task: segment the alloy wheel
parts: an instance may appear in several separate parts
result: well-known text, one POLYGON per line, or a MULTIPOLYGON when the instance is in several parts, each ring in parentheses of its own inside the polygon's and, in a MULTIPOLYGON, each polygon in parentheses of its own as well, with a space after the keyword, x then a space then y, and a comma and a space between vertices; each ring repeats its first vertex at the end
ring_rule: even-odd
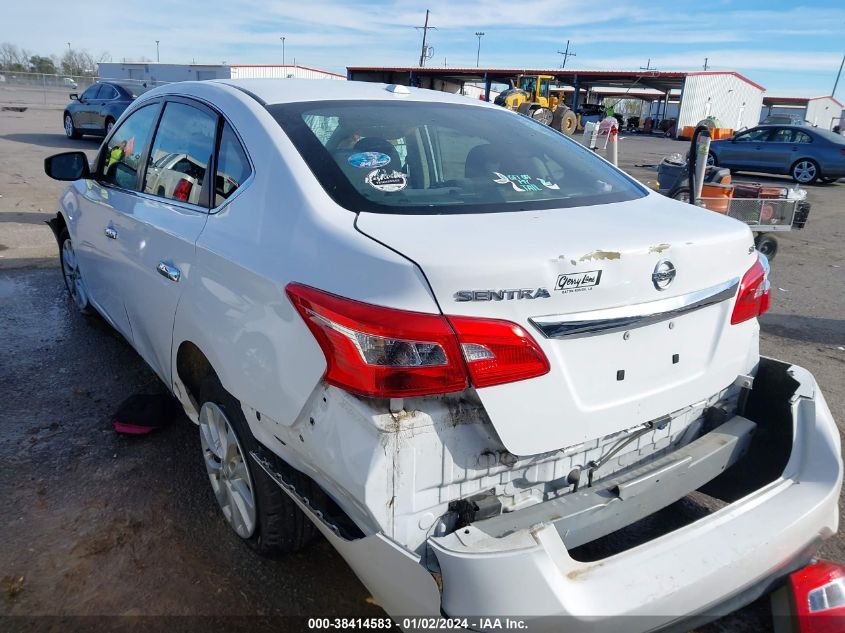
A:
POLYGON ((810 161, 800 161, 793 169, 793 177, 799 182, 804 183, 811 182, 816 177, 817 171, 816 165, 810 161))
POLYGON ((72 117, 70 115, 66 115, 64 121, 64 126, 67 137, 72 137, 73 133, 74 133, 72 117))
POLYGON ((227 521, 237 534, 244 539, 251 537, 255 530, 257 517, 254 488, 246 461, 246 456, 231 424, 222 409, 216 403, 206 402, 200 411, 199 422, 202 450, 209 479, 216 498, 227 521))

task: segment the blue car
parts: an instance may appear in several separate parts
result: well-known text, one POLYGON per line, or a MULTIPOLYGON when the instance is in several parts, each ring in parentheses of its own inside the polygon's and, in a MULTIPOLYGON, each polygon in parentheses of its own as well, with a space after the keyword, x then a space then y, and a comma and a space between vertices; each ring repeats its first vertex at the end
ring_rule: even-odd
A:
POLYGON ((83 135, 106 136, 111 130, 114 123, 132 102, 148 88, 143 85, 135 85, 113 82, 100 82, 92 85, 80 95, 74 93, 70 94, 71 101, 65 108, 63 114, 63 127, 68 138, 77 139, 83 135))
POLYGON ((797 183, 808 184, 818 181, 831 182, 845 176, 845 137, 826 130, 805 126, 783 125, 762 125, 736 134, 730 139, 711 142, 708 163, 738 171, 761 172, 791 176, 797 183))

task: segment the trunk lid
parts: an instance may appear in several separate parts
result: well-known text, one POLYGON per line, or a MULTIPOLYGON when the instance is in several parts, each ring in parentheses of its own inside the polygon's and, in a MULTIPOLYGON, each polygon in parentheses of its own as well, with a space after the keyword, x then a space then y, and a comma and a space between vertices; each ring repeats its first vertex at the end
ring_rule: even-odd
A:
POLYGON ((422 270, 444 314, 506 319, 522 326, 533 336, 548 358, 552 371, 541 377, 477 390, 502 443, 515 455, 529 455, 570 447, 653 420, 711 396, 728 386, 757 362, 757 320, 730 326, 736 284, 756 259, 749 227, 718 214, 651 194, 635 201, 568 209, 485 214, 407 215, 360 213, 357 229, 413 260, 422 270), (692 304, 694 308, 682 313, 668 311, 692 304))

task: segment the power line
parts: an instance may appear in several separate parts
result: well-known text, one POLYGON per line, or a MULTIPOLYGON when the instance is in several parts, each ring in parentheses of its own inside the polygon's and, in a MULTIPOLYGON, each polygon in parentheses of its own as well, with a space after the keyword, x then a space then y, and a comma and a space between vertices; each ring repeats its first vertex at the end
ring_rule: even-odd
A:
POLYGON ((570 40, 567 40, 566 47, 565 51, 558 50, 557 53, 563 56, 563 62, 560 67, 561 69, 565 68, 568 57, 573 57, 578 55, 574 52, 570 52, 570 40))

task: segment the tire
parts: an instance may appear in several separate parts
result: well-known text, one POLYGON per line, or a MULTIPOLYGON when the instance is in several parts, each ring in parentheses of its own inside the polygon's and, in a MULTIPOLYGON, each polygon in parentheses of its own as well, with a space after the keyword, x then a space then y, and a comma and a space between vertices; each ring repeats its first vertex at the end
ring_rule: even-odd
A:
POLYGON ((565 106, 560 106, 555 110, 552 125, 553 128, 569 136, 573 135, 576 129, 578 121, 574 112, 565 106))
POLYGON ((818 164, 813 159, 800 159, 794 163, 790 169, 790 174, 794 181, 801 184, 812 184, 819 178, 820 172, 818 164))
POLYGON ((718 162, 714 154, 710 153, 708 153, 707 160, 707 166, 718 166, 718 162))
POLYGON ((755 245, 757 250, 767 257, 769 261, 774 259, 778 250, 778 244, 777 240, 774 236, 766 234, 760 234, 755 237, 755 245))
POLYGON ((114 125, 115 121, 113 118, 109 117, 105 119, 105 136, 108 136, 111 132, 114 125))
MULTIPOLYGON (((275 557, 301 550, 311 542, 318 533, 316 526, 249 455, 260 446, 248 426, 238 401, 223 388, 216 376, 212 375, 203 382, 200 391, 200 438, 203 455, 212 489, 226 521, 237 535, 250 547, 262 556, 275 557)), ((303 491, 314 499, 314 490, 303 491)), ((293 484, 300 490, 303 482, 293 484)))
POLYGON ((59 244, 60 264, 65 285, 69 295, 79 312, 89 316, 93 312, 89 302, 87 289, 82 278, 72 241, 67 228, 63 228, 59 236, 59 244))
POLYGON ((65 130, 66 136, 70 139, 78 139, 82 136, 79 132, 75 126, 71 115, 67 112, 65 112, 63 120, 63 126, 65 130))
POLYGON ((674 199, 683 202, 687 203, 691 203, 691 199, 689 187, 681 186, 673 190, 668 196, 674 199))

